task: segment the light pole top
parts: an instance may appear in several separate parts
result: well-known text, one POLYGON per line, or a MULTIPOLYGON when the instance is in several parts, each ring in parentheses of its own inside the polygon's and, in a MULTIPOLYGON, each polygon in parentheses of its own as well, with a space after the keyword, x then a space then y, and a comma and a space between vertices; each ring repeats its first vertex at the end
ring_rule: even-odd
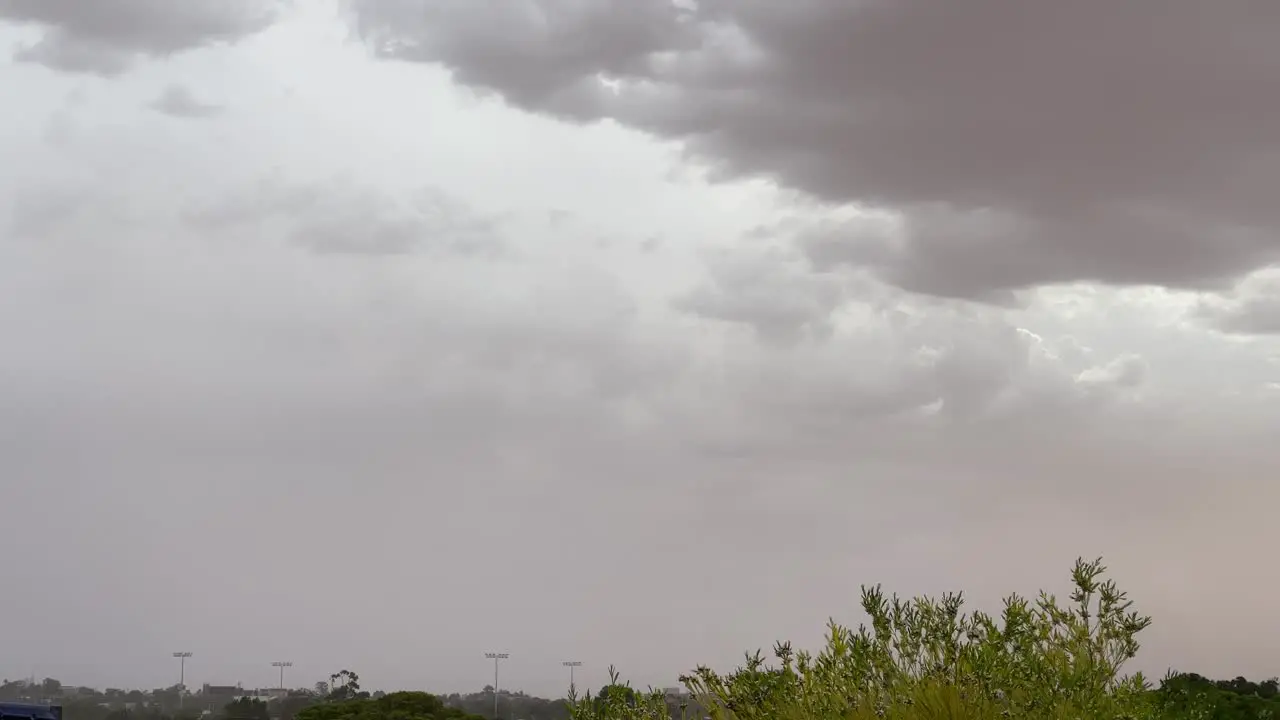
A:
POLYGON ((583 664, 581 661, 565 661, 561 664, 568 667, 577 667, 583 664))
POLYGON ((510 657, 509 653, 485 653, 485 657, 489 659, 507 659, 510 657))
POLYGON ((292 667, 293 663, 290 661, 276 661, 271 663, 271 666, 276 667, 292 667))
POLYGON ((172 652, 173 657, 178 658, 188 658, 193 656, 193 653, 188 651, 183 651, 179 652, 172 652))

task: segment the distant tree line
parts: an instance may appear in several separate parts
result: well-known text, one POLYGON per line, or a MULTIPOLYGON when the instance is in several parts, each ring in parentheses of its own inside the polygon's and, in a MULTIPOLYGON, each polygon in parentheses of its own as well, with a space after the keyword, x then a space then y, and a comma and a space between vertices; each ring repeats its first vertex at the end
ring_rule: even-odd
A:
POLYGON ((1241 677, 1230 680, 1211 680, 1195 673, 1179 673, 1168 676, 1154 692, 1168 717, 1183 717, 1207 720, 1255 720, 1280 717, 1280 680, 1274 677, 1260 682, 1253 682, 1241 677))
MULTIPOLYGON (((396 716, 396 720, 425 720, 434 716, 462 720, 471 717, 493 720, 495 703, 494 688, 488 685, 476 693, 451 693, 424 697, 426 693, 371 693, 361 689, 359 674, 343 669, 310 688, 289 690, 284 697, 267 700, 246 696, 213 707, 198 691, 180 701, 180 686, 145 690, 70 688, 51 678, 39 683, 6 680, 0 688, 0 701, 55 702, 64 706, 64 720, 271 720, 368 720, 389 707, 409 714, 396 716)), ((497 694, 498 717, 502 720, 571 720, 567 699, 548 699, 517 691, 500 690, 497 694)), ((607 686, 596 693, 601 698, 613 695, 635 699, 635 690, 621 684, 607 686)), ((674 698, 670 701, 672 716, 678 719, 691 701, 674 698)))
MULTIPOLYGON (((494 720, 494 692, 491 685, 476 693, 434 695, 423 692, 370 693, 361 689, 358 674, 344 669, 312 688, 289 690, 285 696, 267 701, 243 696, 212 711, 200 705, 198 692, 187 697, 187 707, 179 709, 179 686, 149 690, 68 688, 52 677, 36 682, 4 680, 0 685, 0 702, 46 702, 62 704, 65 720, 307 720, 494 720)), ((1171 673, 1151 692, 1164 717, 1204 720, 1254 720, 1280 717, 1280 680, 1274 678, 1254 682, 1239 676, 1230 680, 1213 680, 1194 673, 1171 673)), ((498 693, 498 720, 571 720, 566 700, 541 698, 518 691, 498 693)), ((593 704, 607 702, 631 705, 640 701, 640 694, 624 684, 609 684, 589 697, 593 704)), ((671 718, 701 718, 704 710, 693 699, 685 696, 667 698, 671 718)))

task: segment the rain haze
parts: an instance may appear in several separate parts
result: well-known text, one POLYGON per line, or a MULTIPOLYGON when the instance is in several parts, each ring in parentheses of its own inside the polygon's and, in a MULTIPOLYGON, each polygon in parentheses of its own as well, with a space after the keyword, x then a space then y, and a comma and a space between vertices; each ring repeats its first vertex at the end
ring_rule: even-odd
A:
POLYGON ((567 686, 562 660, 579 659, 578 684, 598 688, 612 663, 635 685, 666 686, 700 663, 724 669, 780 638, 816 647, 828 617, 856 626, 862 583, 909 595, 964 589, 972 606, 994 611, 1007 592, 1066 591, 1073 559, 1100 556, 1153 622, 1135 667, 1159 674, 1172 667, 1219 677, 1276 675, 1280 380, 1280 3, 1182 0, 1027 2, 984 0, 296 0, 0 0, 0 545, 5 551, 0 674, 104 687, 160 687, 178 680, 173 651, 191 650, 186 683, 271 684, 274 660, 291 659, 290 679, 304 686, 349 666, 369 688, 476 691, 492 678, 485 652, 509 652, 502 685, 552 697, 567 686))

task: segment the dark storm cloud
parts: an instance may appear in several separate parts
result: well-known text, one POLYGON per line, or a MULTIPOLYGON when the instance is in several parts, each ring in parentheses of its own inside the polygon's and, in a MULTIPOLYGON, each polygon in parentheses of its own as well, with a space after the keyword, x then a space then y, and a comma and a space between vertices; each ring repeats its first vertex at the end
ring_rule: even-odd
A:
POLYGON ((422 2, 414 0, 354 0, 350 3, 358 29, 381 57, 413 61, 446 61, 464 83, 498 90, 522 107, 544 108, 584 81, 602 73, 627 76, 646 72, 650 53, 670 49, 695 50, 699 40, 691 15, 676 11, 660 2, 635 2, 631 0, 600 0, 585 3, 572 0, 550 0, 546 2, 512 3, 501 0, 422 2))
POLYGON ((724 177, 765 175, 831 205, 858 204, 901 213, 902 221, 889 235, 851 222, 810 247, 815 264, 865 266, 904 288, 944 295, 997 299, 1020 287, 1071 280, 1206 288, 1280 259, 1280 207, 1273 199, 1280 177, 1280 4, 1247 0, 1035 3, 1009 3, 992 0, 800 0, 703 0, 696 3, 542 2, 519 3, 353 0, 358 26, 383 56, 443 64, 462 83, 498 93, 515 106, 580 121, 611 117, 664 138, 679 139, 724 177), (615 95, 598 77, 631 80, 615 95))
POLYGON ((41 39, 16 51, 15 60, 39 63, 60 71, 111 76, 126 72, 137 55, 164 56, 216 43, 234 42, 264 29, 274 21, 285 2, 277 0, 124 0, 111 2, 78 0, 0 0, 0 21, 37 24, 46 30, 41 39))

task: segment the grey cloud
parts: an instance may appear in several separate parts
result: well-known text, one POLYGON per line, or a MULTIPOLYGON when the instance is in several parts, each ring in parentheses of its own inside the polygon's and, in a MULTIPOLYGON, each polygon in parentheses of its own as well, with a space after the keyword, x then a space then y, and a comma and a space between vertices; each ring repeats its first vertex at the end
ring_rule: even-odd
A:
POLYGON ((750 326, 764 341, 790 343, 804 337, 826 337, 831 331, 830 316, 845 298, 845 289, 835 277, 814 277, 791 258, 777 252, 760 255, 722 250, 708 256, 705 263, 710 275, 708 282, 675 299, 675 308, 695 315, 750 326))
MULTIPOLYGON (((341 664, 354 664, 377 684, 409 683, 391 666, 413 629, 364 622, 360 641, 316 639, 315 621, 257 608, 264 595, 290 599, 323 564, 337 561, 381 569, 389 548, 410 549, 434 578, 468 576, 488 549, 443 550, 464 534, 491 523, 483 542, 518 546, 491 566, 502 580, 494 587, 544 588, 501 638, 519 648, 538 645, 547 602, 568 583, 577 597, 591 594, 586 579, 566 579, 547 591, 543 582, 559 561, 589 567, 600 555, 580 538, 607 536, 625 552, 652 545, 644 516, 649 505, 669 519, 684 514, 631 492, 674 474, 662 448, 629 436, 620 417, 634 399, 662 386, 680 352, 636 341, 627 298, 574 275, 542 277, 504 304, 495 288, 511 289, 511 278, 465 259, 423 261, 400 282, 402 267, 314 261, 297 253, 272 252, 267 241, 289 230, 265 224, 255 243, 210 243, 206 234, 243 230, 239 225, 184 227, 156 208, 125 228, 113 221, 113 199, 145 205, 144 198, 125 190, 113 197, 61 193, 32 207, 25 227, 77 240, 69 243, 0 243, 0 283, 15 301, 0 307, 6 347, 0 365, 0 449, 8 479, 0 493, 11 508, 55 504, 74 530, 59 536, 74 549, 59 549, 58 573, 75 572, 79 591, 58 594, 49 626, 16 632, 6 642, 52 674, 59 657, 40 655, 40 637, 67 622, 131 627, 70 641, 87 667, 75 680, 88 683, 152 683, 145 657, 176 638, 196 645, 210 674, 225 672, 232 658, 271 652, 271 644, 233 635, 266 621, 317 679, 341 664), (226 588, 216 602, 195 600, 171 614, 175 582, 155 567, 202 566, 227 557, 257 558, 271 535, 271 549, 285 558, 269 579, 226 588), (143 658, 99 659, 99 647, 141 647, 143 658), (440 518, 421 528, 424 508, 440 509, 440 518), (210 633, 230 612, 244 618, 210 633), (617 505, 642 514, 624 517, 608 510, 617 505), (181 535, 182 544, 155 541, 181 535)), ((422 629, 434 652, 463 653, 487 638, 422 629)), ((431 687, 467 685, 470 670, 432 667, 431 687)), ((11 573, 44 581, 43 561, 18 560, 11 573)), ((7 547, 38 527, 10 522, 0 534, 7 547)), ((476 605, 450 601, 434 611, 459 620, 476 605)), ((343 612, 338 602, 305 608, 321 617, 343 612)), ((583 623, 605 622, 604 613, 588 610, 560 641, 583 623)), ((625 572, 592 572, 589 582, 626 580, 625 572)), ((34 612, 25 597, 10 597, 12 613, 34 612)), ((414 580, 387 592, 420 595, 414 580)))
POLYGON ((289 0, 186 0, 172 3, 167 0, 126 0, 122 2, 86 2, 82 0, 0 0, 0 20, 35 24, 45 28, 45 34, 38 42, 16 50, 15 59, 43 64, 60 71, 114 76, 126 72, 138 55, 161 57, 212 44, 234 42, 263 30, 275 21, 289 0))
POLYGON ((198 227, 229 230, 265 223, 283 223, 292 242, 319 254, 383 256, 420 252, 442 252, 455 255, 492 256, 504 250, 499 218, 476 211, 438 188, 426 187, 407 197, 393 197, 346 180, 336 179, 326 183, 283 183, 268 179, 252 191, 190 211, 186 218, 198 227))
MULTIPOLYGON (((1070 354, 1072 338, 1051 343, 1033 332, 1016 327, 992 309, 959 301, 915 297, 867 278, 812 271, 792 253, 768 244, 757 247, 743 246, 706 254, 707 281, 675 299, 675 309, 702 319, 750 328, 768 350, 740 350, 722 395, 711 394, 716 403, 765 418, 748 435, 757 443, 759 435, 781 437, 800 429, 820 432, 873 420, 894 419, 907 422, 987 422, 1047 411, 1077 418, 1099 410, 1144 384, 1147 364, 1137 355, 1097 359, 1070 354), (770 418, 783 418, 791 427, 774 427, 770 418)), ((769 241, 780 229, 763 226, 752 232, 756 242, 769 241)))
MULTIPOLYGON (((450 109, 446 93, 429 98, 438 133, 407 119, 371 151, 366 111, 340 112, 351 99, 325 75, 288 103, 278 100, 273 80, 311 62, 290 49, 256 55, 277 71, 239 79, 248 97, 277 98, 210 121, 228 132, 226 148, 187 144, 183 133, 158 133, 134 99, 152 91, 141 76, 77 112, 111 120, 59 153, 38 146, 39 123, 0 138, 25 161, 1 166, 0 241, 0 445, 4 548, 47 536, 46 553, 15 553, 6 572, 25 581, 7 597, 6 673, 37 671, 94 685, 155 687, 177 642, 197 650, 196 676, 223 683, 271 676, 264 659, 294 657, 300 680, 352 666, 374 688, 474 689, 485 681, 484 647, 512 649, 511 686, 542 694, 564 690, 559 659, 583 656, 595 688, 612 662, 637 684, 663 685, 697 663, 730 668, 743 648, 785 637, 811 647, 826 616, 857 624, 857 584, 876 581, 906 593, 964 589, 998 611, 997 591, 1050 589, 1076 554, 1103 553, 1157 624, 1139 666, 1159 672, 1169 663, 1223 676, 1270 672, 1274 592, 1243 593, 1212 642, 1183 630, 1221 614, 1221 587, 1242 582, 1238 565, 1219 562, 1223 545, 1237 548, 1242 567, 1263 567, 1274 544, 1275 398, 1246 391, 1275 378, 1261 339, 1226 339, 1182 323, 1166 292, 1148 300, 1093 287, 1017 310, 912 294, 873 278, 936 280, 946 264, 999 280, 1009 271, 955 254, 908 274, 898 228, 955 225, 978 256, 992 254, 977 229, 1018 227, 1002 215, 932 210, 900 223, 842 213, 763 227, 729 249, 697 256, 708 235, 738 224, 694 215, 734 207, 740 195, 600 183, 532 199, 540 181, 565 167, 565 138, 542 123, 485 125, 501 108, 450 109), (495 187, 471 171, 492 149, 491 127, 518 128, 520 145, 547 150, 495 187), (567 234, 612 237, 627 248, 652 231, 671 239, 651 257, 596 252, 544 223, 549 206, 580 213, 567 234), (394 151, 409 146, 445 163, 430 170, 475 194, 405 189, 410 167, 394 151), (655 229, 590 219, 602 204, 652 206, 655 229), (310 592, 338 567, 379 577, 378 592, 341 582, 310 592), (234 564, 236 582, 176 583, 178 578, 234 564), (526 191, 525 214, 510 222, 486 210, 526 191), (846 228, 872 238, 852 260, 839 241, 846 228), (514 226, 530 237, 507 252, 491 248, 514 226), (1189 562, 1207 577, 1170 594, 1189 562), (277 162, 290 171, 254 184, 243 179, 277 162), (271 127, 309 132, 282 143, 271 127), (335 108, 333 122, 315 123, 315 108, 335 108), (356 621, 358 633, 316 631, 356 621), (337 166, 361 180, 324 178, 337 166)), ((600 100, 584 81, 554 101, 580 118, 600 100)), ((396 109, 405 89, 392 81, 367 96, 396 109)), ((625 22, 661 12, 659 3, 618 4, 625 22)), ((618 132, 619 164, 640 154, 618 132)), ((1222 302, 1265 295, 1260 281, 1222 302)), ((496 1, 480 9, 500 19, 513 6, 496 1)), ((364 70, 335 52, 333 70, 364 70)), ((23 72, 23 82, 74 82, 23 72)))
POLYGON ((1280 334, 1280 275, 1272 270, 1256 273, 1242 280, 1229 292, 1208 296, 1202 299, 1192 313, 1193 318, 1225 333, 1247 335, 1271 335, 1280 334))
POLYGON ((1229 333, 1242 334, 1280 334, 1280 297, 1257 297, 1234 304, 1224 309, 1207 310, 1205 314, 1217 328, 1229 333))
POLYGON ((78 87, 67 95, 63 103, 51 112, 43 131, 43 138, 48 145, 65 147, 76 138, 79 128, 77 121, 80 108, 84 105, 85 99, 84 87, 78 87))
MULTIPOLYGON (((524 653, 524 688, 556 691, 529 656, 577 649, 657 682, 693 663, 732 664, 756 632, 784 638, 820 629, 820 618, 856 610, 844 601, 865 580, 911 589, 1033 590, 1079 552, 1105 551, 1151 612, 1213 606, 1211 587, 1164 602, 1158 559, 1205 551, 1209 539, 1251 547, 1275 491, 1234 477, 1273 477, 1264 444, 1246 433, 1275 425, 1252 419, 1225 443, 1179 434, 1141 414, 1095 412, 1108 387, 1135 382, 1130 359, 1066 358, 1069 342, 1023 332, 994 310, 891 293, 878 304, 845 302, 839 331, 823 342, 759 343, 719 321, 652 327, 609 277, 569 263, 548 266, 406 256, 396 265, 317 261, 299 253, 270 251, 299 217, 361 193, 354 183, 264 183, 181 223, 145 203, 136 184, 33 194, 24 200, 28 232, 69 242, 0 244, 0 282, 17 301, 0 305, 7 350, 0 365, 0 456, 26 489, 3 488, 61 512, 57 565, 23 554, 11 571, 52 584, 74 570, 78 592, 12 597, 13 608, 34 618, 6 640, 51 667, 61 661, 46 647, 68 618, 106 628, 76 646, 87 683, 117 673, 151 683, 146 656, 164 659, 175 637, 198 647, 209 675, 270 649, 268 636, 322 674, 352 664, 375 686, 416 683, 471 688, 483 674, 457 661, 491 641, 524 653), (335 562, 388 576, 376 612, 361 620, 361 632, 333 638, 315 632, 327 618, 363 611, 370 599, 337 591, 284 607, 262 598, 292 598, 335 562), (231 557, 261 558, 269 549, 273 560, 247 564, 242 582, 221 584, 214 599, 154 567, 213 566, 231 557), (421 613, 419 599, 441 576, 470 589, 421 613), (789 580, 785 596, 748 567, 764 556, 789 580), (1190 507, 1226 507, 1223 523, 1186 528, 1190 507), (1251 491, 1242 505, 1206 502, 1208 476, 1217 495, 1251 491), (405 644, 429 646, 412 674, 404 672, 405 644), (746 598, 728 619, 719 611, 726 591, 746 598), (669 634, 656 652, 635 635, 669 634), (984 580, 974 581, 966 553, 981 559, 984 580), (688 614, 669 614, 673 586, 688 614), (126 226, 115 213, 132 204, 137 210, 126 226), (121 662, 120 646, 143 657, 121 662), (1037 538, 1034 550, 1009 535, 1037 538)), ((754 286, 764 280, 780 297, 822 298, 830 278, 767 250, 707 257, 714 294, 740 325, 772 312, 754 286)), ((45 522, 33 511, 0 528, 4 541, 17 544, 45 522)), ((1204 650, 1170 630, 1174 646, 1155 660, 1201 658, 1204 650)), ((399 212, 394 203, 355 204, 372 225, 399 212)), ((805 302, 795 318, 820 317, 826 302, 805 302)), ((1270 617, 1258 598, 1249 617, 1270 617)))
POLYGON ((151 105, 152 109, 164 114, 180 118, 207 118, 215 116, 221 113, 223 108, 218 105, 201 102, 183 85, 171 84, 166 87, 151 105))
MULTIPOLYGON (((10 211, 8 219, 8 229, 12 238, 22 241, 34 240, 43 241, 50 239, 62 228, 77 221, 91 202, 94 195, 90 189, 80 186, 49 186, 32 184, 10 197, 10 211)), ((101 222, 107 213, 99 213, 96 218, 101 222)))
POLYGON ((547 211, 547 221, 549 226, 553 228, 560 228, 572 222, 575 217, 572 212, 561 209, 551 209, 547 211))
POLYGON ((1041 426, 1049 414, 1060 421, 1084 421, 1142 388, 1148 364, 1136 354, 1094 359, 1079 352, 1073 337, 1052 341, 1012 324, 993 309, 963 302, 915 297, 866 279, 852 283, 846 278, 808 270, 785 252, 766 247, 753 252, 743 248, 707 255, 708 281, 676 299, 676 309, 705 321, 750 327, 763 346, 728 333, 726 355, 716 372, 697 376, 698 404, 681 408, 689 419, 687 433, 710 452, 737 456, 778 453, 780 445, 841 437, 851 429, 887 424, 904 432, 937 424, 1003 424, 1026 418, 1041 426))
POLYGON ((1239 0, 1208 4, 1188 1, 1034 3, 1015 6, 991 0, 940 3, 924 0, 838 1, 702 0, 692 9, 671 3, 582 3, 476 4, 368 1, 355 3, 359 28, 389 56, 443 64, 460 82, 498 93, 519 107, 581 121, 609 117, 665 138, 679 139, 723 177, 766 175, 835 207, 853 203, 898 214, 903 220, 892 237, 848 228, 815 249, 815 262, 873 267, 888 281, 926 293, 1000 300, 1018 288, 1053 282, 1147 283, 1200 289, 1280 259, 1280 211, 1270 196, 1280 181, 1280 47, 1271 41, 1280 26, 1280 6, 1239 0), (600 74, 624 81, 616 94, 597 82, 600 74))
POLYGON ((34 63, 64 72, 89 74, 110 77, 121 75, 129 69, 131 62, 129 54, 117 48, 94 39, 78 39, 59 29, 52 29, 36 42, 20 46, 14 50, 13 59, 19 62, 34 63))
POLYGON ((942 420, 1002 424, 1018 421, 1052 425, 1056 422, 1087 422, 1142 385, 1146 378, 1146 362, 1136 354, 1101 359, 1100 364, 1069 360, 1059 352, 1056 344, 995 314, 947 302, 931 308, 915 308, 919 318, 899 328, 903 340, 927 370, 927 384, 936 399, 937 416, 942 420))
POLYGON ((911 443, 991 442, 992 437, 1045 434, 1035 442, 1051 445, 1054 432, 1074 437, 1126 406, 1120 402, 1144 381, 1145 363, 1139 358, 1117 358, 1077 371, 1046 353, 1043 341, 995 319, 942 313, 927 321, 913 321, 907 325, 870 321, 867 328, 824 346, 790 347, 784 352, 753 352, 738 345, 714 372, 710 368, 696 374, 699 401, 692 406, 670 410, 673 426, 680 428, 692 445, 713 456, 776 462, 785 457, 826 458, 852 453, 863 460, 901 463, 911 443))
MULTIPOLYGON (((338 455, 370 441, 360 426, 389 423, 378 435, 387 442, 460 449, 467 434, 501 436, 511 443, 553 439, 552 418, 578 429, 607 426, 612 407, 662 387, 681 362, 681 354, 640 342, 634 331, 632 298, 579 273, 546 277, 504 305, 494 299, 492 263, 473 263, 480 275, 460 284, 450 281, 466 274, 470 257, 434 259, 401 285, 392 266, 380 266, 369 281, 345 264, 322 263, 296 274, 297 254, 272 252, 261 244, 209 243, 241 230, 249 217, 267 220, 262 210, 224 216, 229 225, 205 224, 174 233, 184 219, 157 211, 121 224, 112 207, 127 203, 128 195, 49 190, 28 192, 14 226, 25 241, 0 248, 6 285, 43 309, 38 323, 13 305, 0 312, 0 324, 22 348, 6 355, 0 366, 0 394, 14 401, 0 419, 38 435, 43 413, 63 417, 73 435, 78 428, 99 437, 118 419, 127 430, 215 461, 219 453, 242 457, 291 451, 338 455), (181 237, 169 262, 153 262, 166 251, 146 243, 85 239, 126 230, 140 238, 181 237), (52 262, 64 267, 91 256, 95 270, 54 284, 44 273, 52 262), (126 274, 131 282, 114 290, 105 278, 126 274), (200 258, 191 265, 172 261, 177 255, 200 258), (81 243, 46 242, 51 238, 79 238, 81 243)), ((311 207, 306 190, 277 194, 275 209, 311 207)), ((259 230, 266 238, 291 231, 265 223, 259 230)))
POLYGON ((357 29, 380 57, 412 61, 436 61, 446 56, 461 82, 502 92, 523 108, 581 102, 591 96, 596 74, 629 75, 647 72, 650 54, 662 50, 696 48, 699 39, 690 12, 676 12, 662 2, 632 2, 628 0, 602 0, 586 3, 564 0, 512 5, 501 0, 426 2, 414 0, 353 0, 349 5, 357 29))
POLYGON ((1086 386, 1120 388, 1132 388, 1140 386, 1144 381, 1149 371, 1149 367, 1143 358, 1135 354, 1127 354, 1109 361, 1105 365, 1088 368, 1077 376, 1078 381, 1086 386))
POLYGON ((74 139, 77 129, 71 114, 64 109, 59 109, 51 114, 43 131, 43 138, 50 146, 64 146, 74 139))

